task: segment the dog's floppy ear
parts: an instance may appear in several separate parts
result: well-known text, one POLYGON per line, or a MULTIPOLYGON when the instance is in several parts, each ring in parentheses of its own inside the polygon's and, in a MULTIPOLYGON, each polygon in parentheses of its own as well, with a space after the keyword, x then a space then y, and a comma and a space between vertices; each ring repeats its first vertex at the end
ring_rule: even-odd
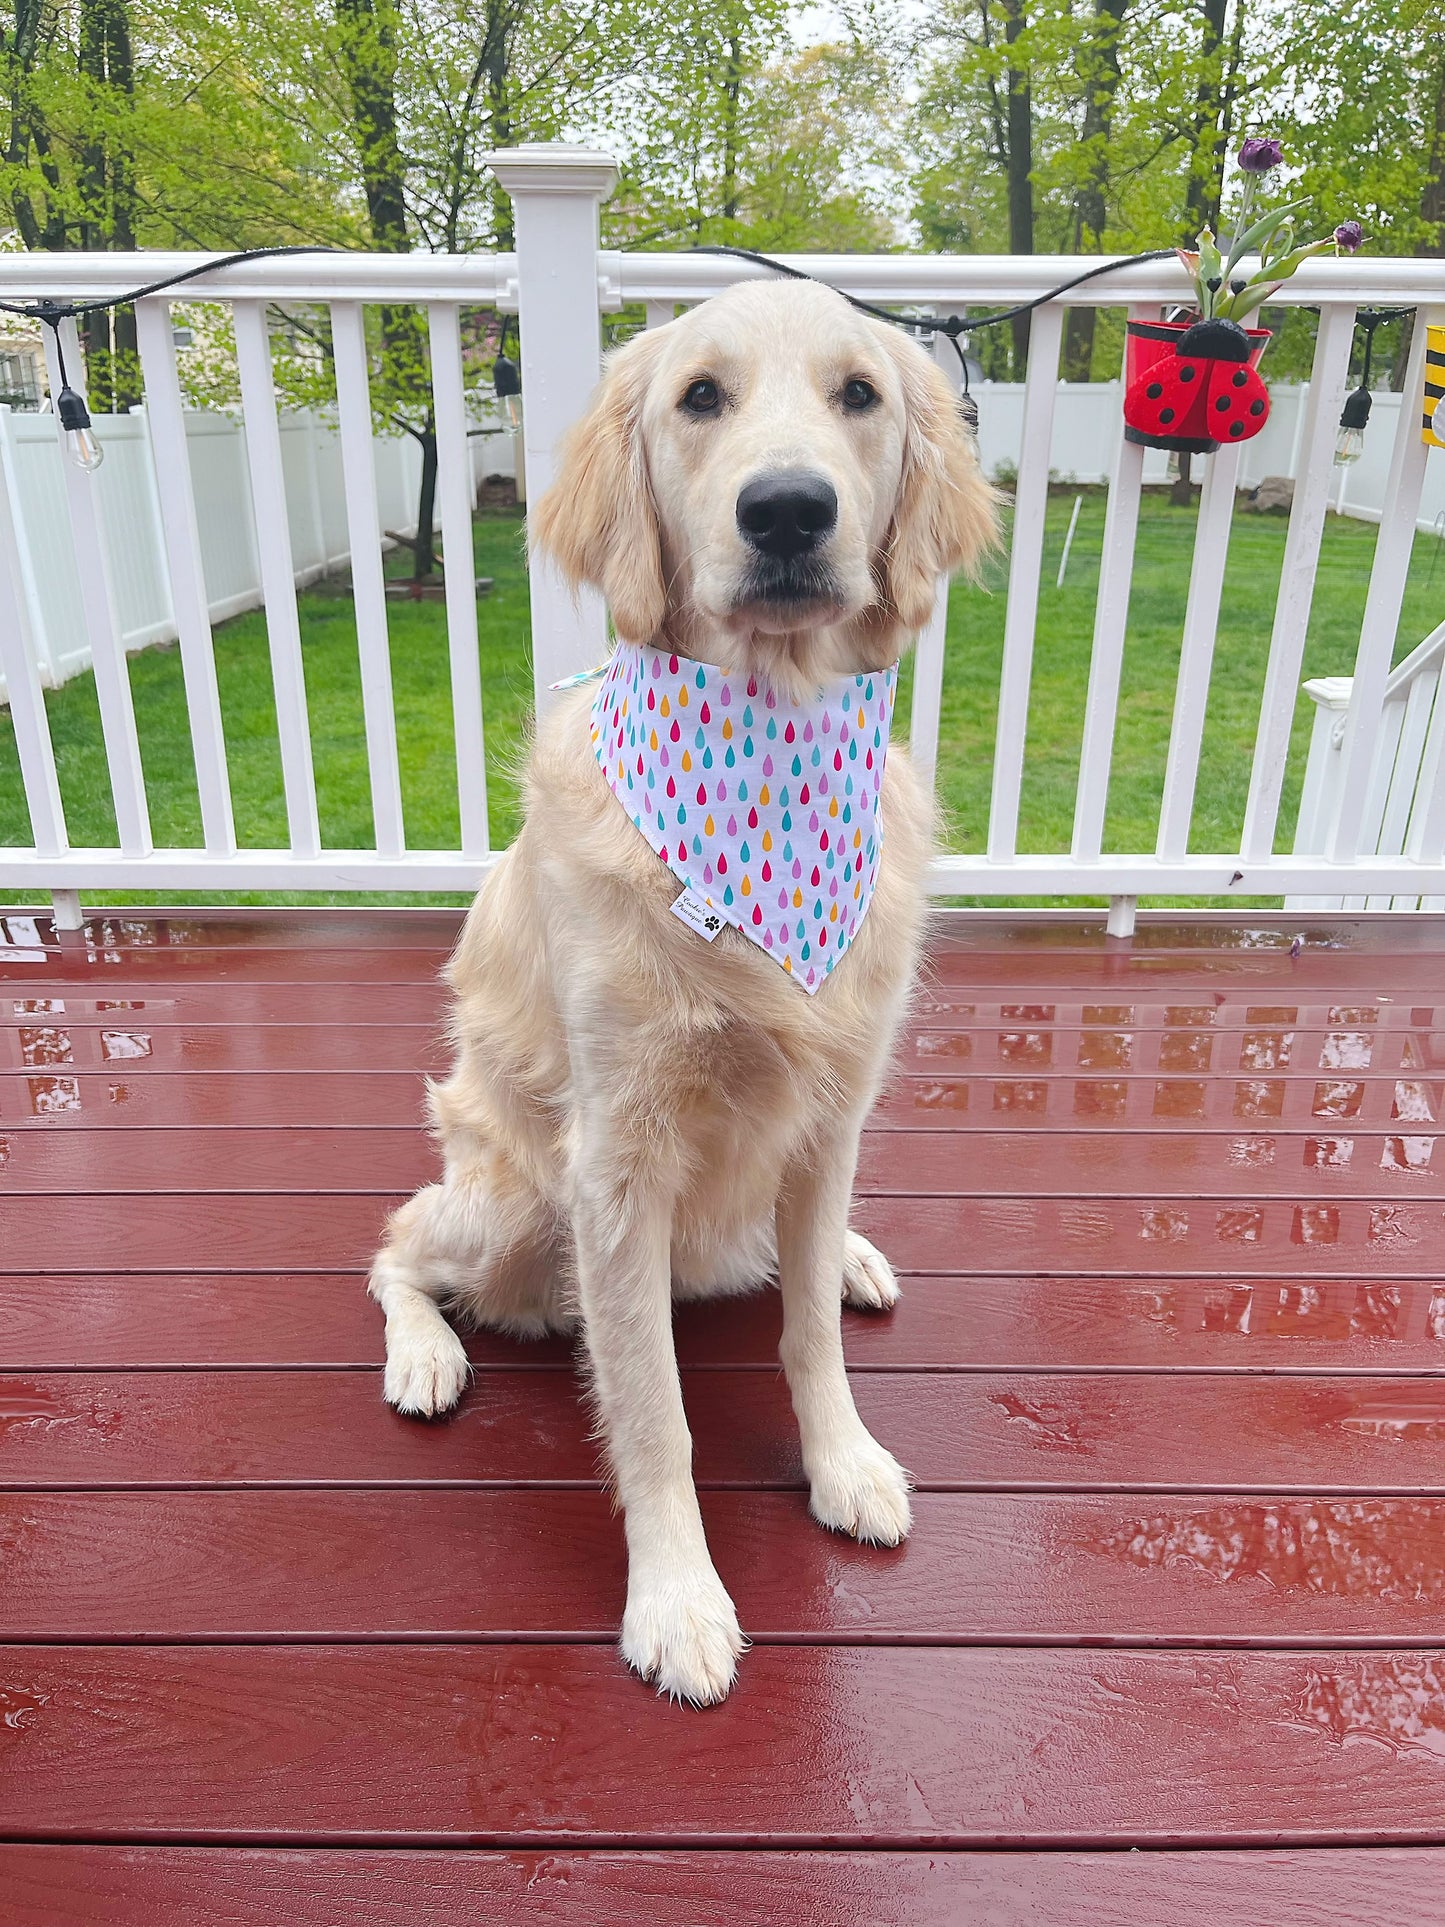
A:
POLYGON ((974 439, 961 416, 956 392, 928 354, 888 325, 876 326, 902 380, 906 414, 906 437, 900 489, 881 561, 884 595, 903 629, 916 632, 924 626, 932 609, 938 575, 960 570, 972 573, 998 541, 997 494, 981 473, 974 439))
POLYGON ((665 612, 660 533, 642 449, 640 415, 657 350, 658 333, 640 335, 611 355, 585 416, 568 432, 560 448, 557 480, 528 515, 529 541, 533 547, 551 556, 573 588, 585 583, 599 588, 608 602, 618 636, 631 641, 649 642, 661 627, 665 612))

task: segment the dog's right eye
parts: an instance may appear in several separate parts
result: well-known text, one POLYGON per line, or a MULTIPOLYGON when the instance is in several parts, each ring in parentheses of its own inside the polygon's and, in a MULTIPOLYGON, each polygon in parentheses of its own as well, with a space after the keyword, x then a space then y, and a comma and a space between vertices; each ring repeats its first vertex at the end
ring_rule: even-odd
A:
POLYGON ((691 383, 684 394, 681 405, 687 412, 700 416, 715 412, 720 405, 721 395, 716 383, 710 379, 702 378, 691 383))

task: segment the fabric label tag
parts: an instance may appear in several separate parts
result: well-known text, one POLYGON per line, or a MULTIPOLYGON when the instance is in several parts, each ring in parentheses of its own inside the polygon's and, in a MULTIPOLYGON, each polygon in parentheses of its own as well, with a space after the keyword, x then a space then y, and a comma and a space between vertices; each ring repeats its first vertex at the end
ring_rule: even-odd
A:
POLYGON ((671 906, 672 913, 709 942, 713 942, 726 920, 702 897, 689 888, 684 890, 674 901, 671 906))

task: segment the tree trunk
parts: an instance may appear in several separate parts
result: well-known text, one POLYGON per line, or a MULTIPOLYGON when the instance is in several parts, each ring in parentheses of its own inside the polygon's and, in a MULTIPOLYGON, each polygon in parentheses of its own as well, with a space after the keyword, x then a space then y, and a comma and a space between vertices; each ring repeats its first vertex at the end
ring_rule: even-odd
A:
MULTIPOLYGON (((111 244, 116 252, 134 252, 136 196, 132 154, 124 140, 118 137, 110 144, 109 167, 111 244)), ((143 392, 133 305, 126 305, 113 312, 113 403, 118 411, 141 401, 143 392)), ((127 0, 109 0, 109 28, 107 54, 107 80, 129 109, 134 97, 134 68, 127 0)))
MULTIPOLYGON (((131 156, 119 129, 135 92, 128 0, 81 0, 79 27, 79 69, 93 92, 87 119, 92 133, 79 152, 81 246, 92 251, 134 251, 136 200, 131 156)), ((133 309, 92 312, 82 322, 90 404, 97 413, 121 410, 140 400, 141 388, 133 309)))
POLYGON ((739 133, 739 108, 742 74, 742 56, 738 37, 734 34, 728 38, 723 80, 724 125, 723 130, 723 220, 730 224, 736 221, 739 207, 738 180, 739 133))
POLYGON ((373 244, 382 251, 405 252, 407 247, 403 164, 397 132, 395 22, 392 0, 336 0, 336 16, 341 29, 341 61, 349 93, 373 244))
MULTIPOLYGON (((1437 257, 1445 254, 1445 57, 1441 58, 1435 81, 1429 165, 1421 194, 1420 212, 1425 231, 1419 250, 1421 254, 1437 257)), ((1412 310, 1403 320, 1398 352, 1391 374, 1390 384, 1393 391, 1402 392, 1408 366, 1417 316, 1412 310)))
MULTIPOLYGON (((1006 120, 1007 130, 1006 180, 1010 253, 1030 256, 1034 250, 1034 214, 1032 172, 1032 109, 1030 79, 1026 55, 1015 56, 1014 50, 1027 29, 1026 0, 999 0, 1004 17, 1008 87, 1006 120)), ((1012 321, 1012 376, 1017 381, 1026 373, 1031 317, 1022 314, 1012 321)))
MULTIPOLYGON (((84 117, 90 133, 79 150, 80 242, 84 251, 101 252, 108 248, 107 166, 100 98, 107 82, 107 52, 110 0, 80 0, 78 62, 80 74, 90 85, 91 101, 84 117)), ((113 366, 109 311, 100 309, 81 318, 80 331, 85 356, 88 397, 92 412, 110 413, 113 405, 113 366)))
MULTIPOLYGON (((489 109, 489 140, 493 148, 507 147, 512 141, 512 124, 510 90, 510 61, 511 41, 516 23, 515 0, 487 0, 485 16, 485 60, 489 109)), ((491 190, 496 249, 501 252, 511 251, 516 244, 511 199, 494 178, 491 190)))
POLYGON ((5 64, 7 91, 5 107, 7 122, 4 158, 9 179, 18 183, 34 155, 45 183, 44 205, 38 209, 32 195, 17 186, 11 188, 3 203, 8 205, 25 248, 61 251, 71 244, 62 203, 60 171, 53 158, 44 114, 32 95, 34 76, 42 54, 42 34, 47 18, 47 0, 15 0, 13 29, 5 64))
MULTIPOLYGON (((417 535, 413 552, 415 559, 414 575, 418 581, 429 578, 435 570, 435 508, 438 454, 434 420, 430 416, 419 438, 422 451, 422 466, 419 495, 417 535)), ((466 569, 467 557, 452 558, 458 567, 466 569)))
MULTIPOLYGON (((342 63, 349 92, 373 244, 379 251, 405 253, 408 249, 405 196, 405 163, 400 144, 396 100, 396 21, 393 0, 336 0, 342 63)), ((432 428, 429 400, 429 362, 424 319, 414 307, 383 306, 381 320, 385 373, 392 388, 401 392, 400 409, 424 420, 425 427, 411 429, 423 444, 423 472, 413 550, 415 580, 432 575, 435 562, 435 439, 429 471, 425 447, 432 428)))
MULTIPOLYGON (((1076 246, 1080 252, 1100 253, 1107 214, 1105 189, 1109 170, 1108 146, 1120 78, 1119 35, 1130 0, 1094 0, 1094 17, 1085 62, 1086 95, 1081 139, 1087 156, 1087 172, 1076 193, 1074 206, 1076 246)), ((1062 367, 1066 380, 1089 381, 1092 373, 1092 356, 1097 309, 1081 306, 1069 311, 1062 367)))
MULTIPOLYGON (((1194 143, 1184 209, 1184 239, 1190 242, 1206 224, 1217 225, 1225 135, 1222 117, 1224 97, 1223 50, 1229 0, 1203 0, 1202 14, 1204 34, 1199 56, 1201 64, 1192 117, 1194 143)), ((1243 0, 1236 0, 1236 5, 1242 8, 1243 0)))

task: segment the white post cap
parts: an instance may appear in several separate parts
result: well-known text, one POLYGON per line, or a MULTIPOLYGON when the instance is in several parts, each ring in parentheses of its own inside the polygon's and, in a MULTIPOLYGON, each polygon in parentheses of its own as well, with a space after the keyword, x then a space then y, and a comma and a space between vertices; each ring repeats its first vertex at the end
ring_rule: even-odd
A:
POLYGON ((481 158, 509 194, 520 191, 589 194, 601 201, 610 195, 618 179, 617 163, 609 154, 580 145, 538 142, 487 152, 481 158))

